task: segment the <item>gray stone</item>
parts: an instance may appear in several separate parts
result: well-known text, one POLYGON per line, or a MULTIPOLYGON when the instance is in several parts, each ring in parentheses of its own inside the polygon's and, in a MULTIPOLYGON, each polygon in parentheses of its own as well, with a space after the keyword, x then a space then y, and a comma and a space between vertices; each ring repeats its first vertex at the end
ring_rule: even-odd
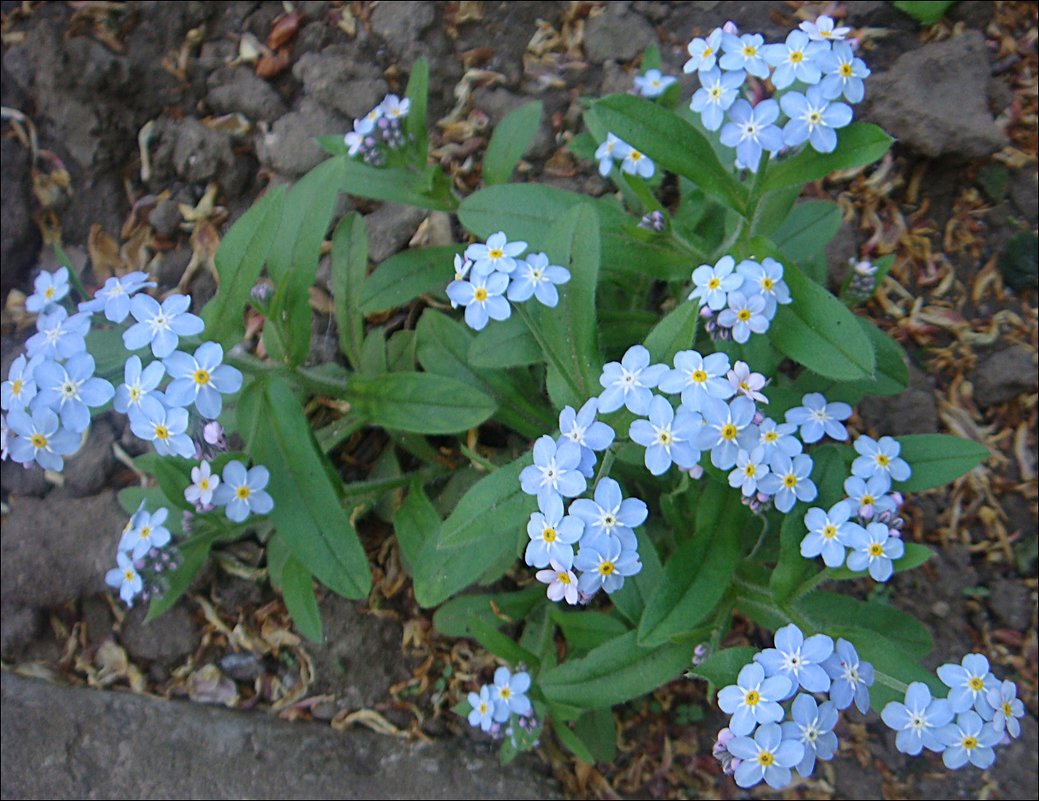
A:
POLYGON ((393 255, 405 246, 414 234, 418 226, 429 212, 415 207, 400 204, 386 203, 364 218, 368 230, 369 248, 369 259, 376 264, 393 255))
POLYGON ((359 60, 356 48, 349 45, 331 45, 320 53, 308 53, 299 58, 293 68, 293 75, 303 84, 305 93, 322 104, 353 119, 364 115, 380 102, 388 91, 388 87, 378 66, 365 60, 359 60))
POLYGON ((20 651, 35 638, 41 626, 43 616, 40 610, 31 609, 13 604, 5 604, 0 601, 0 619, 3 623, 0 627, 0 654, 5 660, 16 661, 20 651))
POLYGON ((603 95, 625 93, 632 89, 633 85, 634 73, 626 69, 616 62, 606 61, 602 68, 602 80, 600 92, 603 95))
POLYGON ((1032 591, 1025 585, 1018 582, 997 580, 989 584, 990 593, 987 600, 989 607, 998 620, 1013 629, 1024 632, 1030 629, 1036 606, 1036 602, 1032 591))
POLYGON ((261 163, 286 176, 293 177, 302 175, 325 159, 327 155, 315 141, 315 137, 330 134, 343 134, 351 128, 352 121, 320 105, 314 98, 304 97, 298 110, 285 115, 275 122, 270 131, 259 139, 257 151, 261 163))
POLYGON ((1035 356, 1025 348, 1017 346, 1011 346, 979 356, 977 367, 969 374, 974 386, 974 398, 980 406, 987 407, 1010 401, 1022 393, 1035 391, 1038 383, 1035 356))
POLYGON ((44 475, 44 471, 37 466, 27 467, 10 460, 5 460, 0 465, 0 487, 4 492, 13 496, 34 497, 43 497, 51 488, 44 475))
POLYGON ((424 49, 420 40, 423 32, 433 25, 436 17, 436 4, 410 0, 406 2, 380 2, 374 5, 371 15, 371 25, 373 33, 385 40, 390 50, 402 64, 408 67, 424 49))
POLYGON ((1039 177, 1034 167, 1029 166, 1010 172, 1007 189, 1012 203, 1019 213, 1034 227, 1039 223, 1039 177))
POLYGON ((284 102, 272 86, 248 68, 239 67, 235 69, 225 68, 214 72, 209 76, 208 83, 209 90, 205 100, 214 111, 221 114, 239 112, 252 120, 273 121, 286 113, 287 109, 284 102))
POLYGON ((28 273, 33 265, 40 238, 38 230, 31 218, 32 205, 29 173, 30 159, 29 152, 13 137, 3 137, 0 141, 0 158, 4 167, 0 172, 0 192, 3 198, 3 213, 0 217, 0 261, 3 265, 2 280, 2 293, 5 298, 9 289, 27 283, 28 273))
POLYGON ((1007 144, 1006 137, 996 126, 986 101, 990 73, 988 49, 983 34, 977 31, 968 31, 962 35, 945 41, 931 43, 900 56, 888 71, 871 77, 863 106, 863 118, 884 127, 904 145, 914 151, 928 157, 950 156, 965 159, 985 158, 1007 144))
POLYGON ((194 651, 198 643, 198 630, 183 602, 179 602, 163 614, 151 621, 145 622, 148 606, 140 604, 129 611, 122 624, 121 640, 129 655, 134 659, 157 660, 172 666, 181 659, 194 651))
POLYGON ((149 215, 149 222, 156 234, 167 239, 174 239, 180 233, 180 225, 183 219, 177 204, 173 199, 159 201, 149 215))
POLYGON ((909 364, 909 387, 899 395, 890 397, 868 397, 862 400, 858 406, 858 411, 865 424, 879 433, 890 436, 896 436, 919 433, 936 433, 938 429, 937 406, 933 389, 924 374, 912 364, 909 364))
POLYGON ((179 177, 194 183, 204 183, 217 178, 219 174, 232 166, 235 159, 232 151, 230 136, 205 125, 193 117, 187 117, 177 122, 172 133, 172 166, 179 177))
POLYGON ((204 798, 371 799, 394 798, 560 798, 560 791, 534 757, 524 756, 503 769, 495 752, 475 748, 457 739, 417 742, 383 736, 359 727, 340 733, 325 725, 292 723, 263 715, 121 693, 64 687, 27 679, 5 672, 0 679, 3 735, 0 792, 4 798, 204 798))
POLYGON ((5 606, 43 608, 58 606, 70 600, 100 592, 105 589, 105 572, 114 566, 117 541, 127 519, 111 491, 88 498, 73 498, 64 489, 56 489, 45 499, 11 497, 8 504, 10 510, 3 522, 3 536, 0 540, 0 598, 5 606))
POLYGON ((105 487, 117 463, 112 448, 117 438, 116 431, 112 421, 105 415, 94 419, 92 423, 85 443, 77 453, 66 461, 64 473, 66 490, 72 495, 79 497, 97 494, 105 487))
POLYGON ((602 13, 589 19, 585 26, 584 43, 585 55, 590 62, 597 64, 607 61, 628 61, 639 55, 646 46, 656 41, 656 34, 651 24, 639 14, 626 10, 623 3, 611 3, 606 5, 602 13))

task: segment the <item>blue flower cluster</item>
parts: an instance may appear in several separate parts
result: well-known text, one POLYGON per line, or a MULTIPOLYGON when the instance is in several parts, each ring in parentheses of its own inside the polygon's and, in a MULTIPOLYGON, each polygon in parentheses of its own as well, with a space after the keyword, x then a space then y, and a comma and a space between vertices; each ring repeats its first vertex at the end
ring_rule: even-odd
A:
POLYGON ((729 725, 720 731, 713 752, 727 774, 733 774, 738 785, 747 789, 763 781, 777 790, 790 783, 793 769, 804 779, 812 774, 816 760, 830 761, 836 752, 839 743, 833 730, 838 720, 838 712, 854 704, 865 715, 870 705, 869 688, 875 679, 871 664, 860 661, 853 644, 843 639, 836 641, 823 633, 806 637, 797 626, 789 624, 775 633, 775 646, 755 654, 754 661, 741 669, 736 684, 725 687, 718 694, 719 707, 731 716, 729 725), (815 695, 827 695, 821 704, 815 695), (789 711, 781 705, 790 700, 789 711))
POLYGON ((611 133, 607 133, 607 140, 598 146, 595 156, 599 163, 599 172, 604 177, 609 175, 616 161, 620 161, 620 171, 630 174, 637 175, 642 178, 651 178, 655 172, 655 164, 647 155, 627 144, 611 133))
MULTIPOLYGON (((502 733, 502 724, 512 721, 513 715, 517 716, 516 722, 527 728, 532 728, 534 723, 534 710, 527 695, 531 682, 529 674, 523 671, 512 674, 506 666, 496 669, 492 684, 482 685, 478 691, 470 692, 467 699, 470 707, 468 718, 470 725, 496 736, 502 733)), ((511 722, 503 734, 511 736, 511 722)))
POLYGON ((684 66, 685 73, 697 72, 701 85, 691 99, 690 108, 700 114, 705 129, 719 131, 722 144, 736 149, 736 167, 756 171, 763 151, 775 153, 807 143, 817 151, 827 153, 837 148, 837 130, 849 124, 853 116, 852 105, 864 97, 863 80, 871 74, 863 61, 855 56, 852 42, 843 41, 850 29, 835 26, 831 17, 821 16, 814 22, 803 22, 798 30, 792 31, 783 43, 766 44, 760 34, 740 34, 732 23, 714 30, 707 38, 696 38, 687 46, 690 57, 684 66), (761 82, 769 78, 780 98, 761 99, 761 82), (749 83, 753 102, 740 96, 745 83, 749 83), (777 124, 781 111, 787 118, 782 128, 777 124))
POLYGON ((1024 705, 1017 697, 1017 686, 1011 681, 1001 681, 990 672, 988 660, 981 654, 974 653, 966 655, 959 665, 950 663, 940 666, 937 671, 938 678, 949 688, 947 698, 933 698, 927 685, 917 681, 909 685, 903 702, 889 702, 880 715, 886 725, 897 732, 896 746, 899 751, 916 756, 925 749, 942 755, 944 764, 950 769, 957 769, 969 763, 983 769, 988 768, 995 760, 994 747, 1021 736, 1020 720, 1024 715, 1024 705))
POLYGON ((716 340, 732 339, 739 343, 746 343, 752 333, 766 333, 778 307, 791 303, 789 288, 783 280, 783 265, 768 256, 760 263, 751 259, 746 259, 737 264, 732 256, 725 255, 713 266, 705 264, 696 268, 691 275, 694 287, 688 298, 699 302, 707 331, 716 340))
POLYGON ((403 148, 406 143, 402 125, 410 110, 410 98, 401 99, 395 94, 389 94, 383 100, 367 113, 353 122, 353 130, 343 137, 350 156, 360 155, 364 162, 376 167, 386 164, 386 149, 397 150, 403 148))
POLYGON ((131 608, 138 598, 145 601, 165 591, 164 574, 177 567, 179 556, 174 546, 170 546, 171 533, 164 525, 168 517, 168 509, 160 508, 153 513, 146 511, 143 500, 136 512, 131 516, 124 528, 118 544, 117 557, 117 567, 108 571, 105 578, 108 586, 119 591, 120 598, 131 608))
MULTIPOLYGON (((25 308, 38 311, 37 332, 26 342, 26 353, 16 358, 0 391, 0 403, 7 414, 2 419, 2 458, 55 471, 63 470, 65 457, 80 449, 93 412, 111 402, 115 410, 128 416, 132 433, 153 445, 158 454, 198 459, 217 450, 226 450, 226 441, 216 419, 222 412, 224 395, 238 392, 244 378, 239 370, 223 363, 223 348, 216 342, 203 342, 191 353, 179 350, 180 338, 201 335, 205 323, 189 311, 191 297, 175 293, 160 302, 140 291, 157 286, 143 271, 109 278, 92 298, 81 303, 72 315, 60 302, 69 295, 68 270, 64 268, 38 276, 25 308), (155 359, 146 364, 136 352, 128 357, 123 368, 123 383, 117 387, 95 374, 95 360, 86 350, 93 314, 102 314, 110 323, 123 324, 132 319, 121 335, 127 351, 150 352, 155 359)), ((223 480, 209 474, 208 462, 195 469, 186 495, 202 512, 221 506, 229 520, 240 523, 251 513, 265 514, 273 508, 273 499, 264 491, 269 475, 265 467, 248 469, 233 460, 224 467, 223 480)), ((139 560, 169 541, 168 531, 139 510, 129 528, 138 538, 127 556, 127 531, 121 540, 119 561, 122 579, 109 572, 109 583, 116 581, 124 600, 141 592, 139 560)))
POLYGON ((455 280, 449 284, 446 291, 453 305, 465 307, 464 318, 468 326, 478 331, 485 327, 489 319, 501 321, 512 315, 509 301, 516 303, 525 302, 533 296, 545 306, 554 307, 558 304, 558 286, 567 283, 571 276, 566 268, 551 264, 545 253, 529 254, 524 258, 519 258, 527 248, 527 242, 509 242, 504 232, 497 232, 489 237, 485 243, 475 243, 468 246, 463 255, 455 257, 455 280))

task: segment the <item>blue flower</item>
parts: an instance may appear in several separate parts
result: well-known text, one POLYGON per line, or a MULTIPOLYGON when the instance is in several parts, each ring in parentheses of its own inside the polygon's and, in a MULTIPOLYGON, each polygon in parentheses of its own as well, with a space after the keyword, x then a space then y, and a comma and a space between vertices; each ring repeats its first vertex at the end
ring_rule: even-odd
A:
POLYGON ((732 71, 739 71, 744 70, 749 74, 765 80, 769 75, 769 67, 762 55, 763 36, 759 34, 745 34, 740 36, 724 33, 722 37, 722 47, 724 52, 719 61, 720 66, 723 70, 732 71))
POLYGON ((724 121, 726 111, 730 108, 737 98, 739 90, 745 79, 744 72, 723 72, 717 69, 700 70, 701 87, 693 94, 690 103, 690 109, 700 114, 704 128, 711 131, 717 131, 724 121))
POLYGON ((674 370, 670 370, 660 379, 659 388, 662 392, 672 393, 681 392, 681 401, 683 406, 692 411, 702 411, 705 399, 711 397, 726 400, 734 395, 735 391, 724 377, 730 368, 729 357, 724 353, 714 353, 705 357, 695 350, 683 350, 674 355, 674 370))
POLYGON ((525 260, 517 260, 517 265, 507 291, 507 296, 510 301, 517 302, 527 301, 533 294, 543 304, 549 307, 555 307, 558 303, 558 292, 555 286, 568 283, 572 275, 565 267, 550 265, 547 255, 543 253, 528 255, 525 260))
POLYGON ((168 529, 163 525, 168 517, 168 510, 163 507, 152 513, 141 510, 131 518, 132 527, 124 531, 118 545, 119 551, 128 553, 134 560, 142 559, 152 548, 161 548, 170 541, 171 535, 168 529))
POLYGON ((759 481, 771 471, 766 462, 765 451, 761 446, 757 446, 751 451, 740 449, 737 454, 735 467, 728 476, 729 485, 734 488, 739 487, 743 496, 749 498, 756 495, 759 481))
POLYGON ((187 295, 174 294, 165 299, 161 305, 153 298, 147 295, 135 295, 130 302, 130 312, 137 322, 123 333, 124 346, 132 352, 149 345, 155 358, 163 359, 171 354, 178 346, 180 337, 197 335, 203 331, 204 324, 200 317, 187 312, 192 300, 187 295))
POLYGON ((757 438, 757 429, 752 424, 756 409, 753 400, 740 396, 727 403, 717 398, 709 397, 704 402, 703 416, 705 424, 697 433, 694 444, 700 450, 710 449, 712 464, 719 469, 728 470, 734 466, 740 449, 751 450, 757 438))
POLYGON ((894 481, 904 481, 910 477, 911 469, 903 459, 899 458, 900 446, 897 440, 889 436, 881 437, 878 442, 867 436, 863 435, 856 439, 853 445, 860 456, 855 459, 852 465, 852 474, 864 479, 868 479, 877 474, 886 474, 894 481))
POLYGON ((60 472, 64 467, 63 457, 76 451, 79 447, 81 439, 80 435, 61 427, 58 416, 53 410, 43 407, 32 410, 31 416, 24 411, 11 410, 6 418, 10 431, 8 438, 8 450, 13 461, 27 466, 34 461, 44 469, 60 472), (15 437, 11 438, 10 433, 15 433, 15 437))
POLYGON ((130 313, 131 297, 142 289, 156 286, 155 282, 150 280, 147 272, 135 271, 120 277, 114 276, 107 278, 103 287, 96 292, 94 298, 79 304, 79 311, 93 313, 103 310, 106 318, 113 323, 122 323, 130 313))
POLYGON ((792 303, 789 288, 783 279, 784 270, 783 265, 770 257, 766 257, 761 263, 748 259, 741 261, 736 268, 737 272, 744 279, 740 289, 745 295, 758 294, 764 297, 766 303, 765 310, 766 317, 771 320, 774 316, 778 304, 785 305, 792 303))
POLYGON ((604 390, 599 397, 598 410, 603 413, 613 412, 623 406, 635 414, 644 414, 648 412, 652 395, 650 389, 656 386, 668 369, 664 364, 650 364, 650 352, 641 345, 635 345, 628 349, 620 362, 610 362, 605 365, 599 380, 604 390))
POLYGON ((115 390, 109 382, 93 375, 95 367, 94 358, 89 353, 80 353, 70 357, 64 366, 53 361, 45 361, 36 368, 34 375, 39 387, 39 392, 33 402, 34 406, 51 408, 58 412, 64 427, 75 433, 82 433, 90 424, 90 408, 102 406, 113 398, 115 390))
POLYGON ((594 595, 601 587, 608 595, 623 587, 624 578, 637 574, 642 568, 636 549, 616 537, 606 536, 594 536, 583 539, 573 567, 583 572, 578 581, 578 590, 587 595, 594 595))
POLYGON ((605 476, 597 484, 594 494, 594 500, 586 499, 575 500, 570 507, 569 512, 585 522, 585 538, 598 538, 602 535, 609 535, 616 539, 628 549, 635 550, 638 544, 633 529, 642 524, 648 515, 648 508, 642 500, 635 498, 623 498, 620 486, 617 481, 605 476))
POLYGON ((213 495, 220 482, 220 477, 212 474, 209 462, 204 460, 197 466, 192 468, 191 473, 192 484, 185 489, 184 496, 187 501, 194 504, 201 512, 212 508, 213 495))
POLYGON ((114 408, 118 411, 127 415, 132 419, 139 414, 142 399, 152 392, 156 390, 165 374, 165 368, 161 361, 152 361, 142 372, 142 362, 138 356, 134 355, 128 358, 124 366, 124 383, 116 389, 114 399, 114 408))
POLYGON ((764 666, 754 662, 743 667, 738 676, 736 684, 725 687, 718 693, 718 702, 721 709, 732 716, 729 727, 736 736, 748 735, 758 724, 778 722, 783 719, 783 710, 778 702, 788 697, 792 691, 791 680, 785 675, 775 675, 766 678, 764 666))
POLYGON ((890 701, 884 708, 880 716, 886 725, 897 732, 896 747, 900 752, 914 756, 919 754, 925 747, 934 752, 942 752, 946 747, 936 735, 938 730, 950 722, 954 714, 948 701, 944 699, 933 699, 927 685, 921 682, 912 682, 906 692, 904 703, 890 701))
POLYGON ((800 23, 799 28, 808 34, 811 41, 830 42, 836 46, 850 31, 849 27, 842 26, 834 28, 834 19, 826 15, 821 15, 813 22, 805 20, 800 23))
POLYGON ((800 551, 804 558, 812 558, 822 555, 824 562, 828 568, 838 568, 844 564, 849 537, 856 530, 862 527, 849 521, 851 510, 847 504, 839 502, 830 508, 829 513, 818 507, 810 508, 805 515, 804 521, 809 533, 801 540, 800 551))
POLYGON ((777 152, 783 148, 784 140, 782 132, 774 123, 780 112, 780 105, 772 99, 764 100, 752 107, 748 101, 740 99, 733 103, 728 112, 730 122, 722 127, 720 137, 722 144, 736 148, 737 158, 741 165, 752 172, 756 172, 761 156, 762 150, 777 152))
POLYGON ((834 642, 829 636, 822 634, 812 635, 806 639, 800 629, 795 624, 788 624, 775 632, 775 648, 765 649, 754 656, 754 660, 764 668, 767 676, 783 675, 790 680, 791 686, 784 698, 792 696, 799 686, 810 692, 827 692, 830 686, 830 679, 822 664, 833 654, 834 642))
POLYGON ((578 470, 581 459, 581 447, 570 441, 563 441, 557 444, 550 436, 544 435, 536 441, 533 450, 533 464, 523 469, 519 477, 522 489, 525 493, 538 496, 539 507, 545 508, 552 496, 576 497, 585 491, 587 484, 585 477, 578 470))
POLYGON ((499 667, 494 674, 494 682, 491 691, 491 697, 494 703, 493 719, 497 722, 503 722, 509 719, 512 713, 523 716, 531 711, 531 703, 525 694, 530 687, 531 681, 529 674, 525 672, 518 672, 514 675, 505 667, 499 667))
POLYGON ((63 360, 86 350, 85 337, 90 328, 90 314, 79 313, 69 316, 66 310, 59 306, 52 311, 41 314, 37 320, 37 332, 26 341, 26 351, 31 360, 37 356, 48 359, 63 360))
POLYGON ((993 748, 1000 740, 1002 736, 991 725, 987 725, 975 711, 967 711, 958 715, 955 722, 942 726, 935 735, 945 747, 942 757, 947 769, 958 769, 969 762, 979 768, 986 769, 996 760, 993 748))
POLYGON ((852 550, 848 553, 847 564, 848 568, 854 571, 868 570, 874 580, 882 582, 887 581, 893 573, 893 561, 902 557, 904 553, 904 545, 900 538, 891 536, 889 527, 882 523, 869 523, 864 530, 860 527, 852 530, 848 536, 848 545, 852 550))
POLYGON ((25 355, 20 355, 12 362, 7 379, 0 388, 0 408, 7 410, 23 410, 32 400, 37 392, 37 386, 33 376, 36 367, 43 361, 42 356, 27 360, 25 355))
POLYGON ((647 469, 654 475, 660 475, 667 471, 673 462, 683 469, 688 469, 699 462, 701 454, 692 444, 692 440, 700 428, 699 414, 681 408, 677 415, 669 402, 664 397, 654 396, 650 405, 648 420, 639 419, 632 422, 629 432, 630 439, 646 448, 644 459, 647 469))
POLYGON ((1021 728, 1019 719, 1024 716, 1025 710, 1022 702, 1017 696, 1017 687, 1012 681, 1004 680, 1001 684, 989 690, 986 699, 989 705, 994 711, 992 722, 993 729, 1002 735, 1004 730, 1012 738, 1020 738, 1021 728))
POLYGON ((604 450, 611 445, 615 437, 615 430, 607 424, 595 419, 598 408, 598 398, 594 397, 588 400, 576 414, 572 406, 565 406, 559 416, 559 426, 562 437, 568 439, 581 447, 582 456, 579 468, 586 478, 591 478, 594 472, 595 452, 604 450))
POLYGON ((269 472, 266 467, 258 465, 247 470, 241 462, 232 459, 223 469, 221 482, 214 492, 213 503, 218 506, 224 506, 226 516, 234 522, 242 522, 251 514, 268 514, 274 507, 273 498, 264 490, 269 481, 269 472))
POLYGON ((732 339, 741 344, 747 342, 752 333, 763 333, 769 329, 769 319, 765 316, 766 301, 763 296, 756 294, 748 296, 737 290, 728 294, 727 301, 729 307, 721 311, 717 319, 718 324, 723 327, 732 329, 732 339))
POLYGON ((665 92, 668 87, 675 83, 676 78, 668 75, 663 75, 659 69, 652 68, 647 70, 643 75, 635 76, 634 81, 635 87, 639 94, 647 98, 654 98, 659 96, 665 92))
POLYGON ((697 71, 701 72, 701 78, 704 72, 711 71, 715 65, 721 45, 723 33, 721 28, 715 28, 707 38, 695 38, 686 46, 690 57, 683 66, 683 71, 688 74, 697 71))
POLYGON ((63 266, 53 273, 47 272, 41 272, 34 281, 34 292, 25 299, 25 310, 30 313, 37 313, 49 311, 69 293, 69 273, 67 267, 63 266))
POLYGON ((548 585, 547 590, 547 598, 555 602, 565 599, 568 604, 575 605, 579 602, 578 580, 574 571, 557 562, 550 562, 550 568, 538 570, 535 576, 538 582, 548 585))
POLYGON ((521 255, 527 249, 527 242, 520 241, 509 243, 503 230, 489 236, 485 244, 477 243, 469 245, 466 249, 464 256, 473 261, 472 272, 476 275, 488 275, 494 271, 510 275, 516 267, 516 258, 521 255))
POLYGON ((773 789, 781 789, 791 782, 791 769, 803 761, 805 747, 797 740, 789 738, 784 739, 784 733, 778 723, 770 722, 760 727, 754 734, 753 739, 744 735, 733 739, 728 746, 729 753, 741 761, 735 770, 734 778, 739 787, 750 788, 763 780, 773 789))
POLYGON ((562 500, 558 495, 552 494, 545 499, 544 504, 539 496, 539 511, 531 514, 527 529, 530 540, 525 551, 525 563, 536 568, 544 568, 553 561, 568 569, 573 565, 574 552, 572 546, 580 540, 584 530, 584 523, 579 517, 564 514, 562 500))
POLYGON ((622 151, 615 151, 616 154, 622 158, 620 168, 622 172, 635 175, 644 178, 651 178, 655 171, 655 166, 652 160, 642 152, 629 145, 622 151))
POLYGON ((786 413, 786 422, 800 426, 800 436, 804 443, 809 444, 819 441, 825 434, 836 440, 845 441, 849 436, 842 421, 851 416, 852 410, 848 403, 838 402, 828 403, 821 393, 810 393, 803 396, 802 406, 791 408, 786 413))
POLYGON ((869 687, 874 684, 874 669, 870 663, 861 662, 853 645, 843 638, 838 638, 835 651, 822 665, 832 680, 829 697, 839 710, 847 709, 853 701, 862 714, 868 712, 870 705, 869 687))
POLYGON ((772 418, 765 418, 758 427, 759 436, 758 445, 764 449, 765 458, 771 460, 775 454, 781 454, 791 458, 801 453, 803 449, 802 443, 793 435, 797 430, 797 426, 790 423, 777 424, 772 418))
POLYGON ((472 708, 468 716, 468 721, 471 726, 480 728, 484 731, 489 731, 494 723, 493 715, 495 706, 491 694, 489 685, 482 685, 479 692, 470 692, 467 700, 472 708))
POLYGON ((857 511, 858 516, 865 521, 871 520, 876 513, 891 512, 896 510, 897 506, 893 498, 886 494, 890 488, 891 482, 889 474, 885 472, 878 472, 866 480, 853 475, 844 481, 844 491, 848 495, 848 499, 857 511))
POLYGON ((965 656, 960 665, 944 664, 937 669, 937 674, 943 683, 950 688, 948 700, 954 713, 964 712, 976 704, 979 699, 987 704, 986 698, 989 692, 999 686, 997 678, 990 672, 988 660, 982 654, 973 653, 965 656))
POLYGON ((790 118, 783 130, 783 140, 787 146, 795 147, 807 140, 816 152, 829 153, 836 149, 837 141, 836 129, 847 126, 852 121, 853 113, 851 107, 843 103, 829 101, 824 95, 821 86, 809 86, 805 93, 791 92, 783 95, 780 102, 783 112, 790 118))
POLYGON ((136 568, 131 557, 126 553, 121 551, 117 553, 117 567, 108 571, 105 578, 106 584, 114 589, 118 588, 120 597, 128 606, 132 606, 134 598, 143 590, 143 581, 136 568))
POLYGON ((608 133, 606 141, 600 144, 595 152, 594 157, 599 161, 599 172, 604 177, 608 176, 613 166, 616 159, 624 155, 630 147, 612 133, 608 133))
POLYGON ((690 300, 699 299, 702 304, 714 311, 719 311, 727 305, 727 292, 738 290, 744 279, 734 272, 735 268, 735 261, 732 256, 725 255, 714 266, 703 264, 696 268, 692 273, 691 278, 695 286, 694 290, 688 296, 690 300))
POLYGON ((801 777, 806 778, 812 774, 816 759, 827 761, 832 759, 837 749, 838 741, 833 731, 838 719, 838 711, 832 702, 824 702, 820 705, 810 695, 798 694, 791 706, 792 720, 782 723, 783 734, 786 739, 798 741, 804 746, 804 755, 796 768, 801 777))
POLYGON ((803 30, 793 30, 788 35, 784 44, 774 44, 766 45, 761 49, 762 55, 766 62, 775 68, 770 78, 776 90, 785 89, 796 81, 810 85, 817 84, 821 77, 821 71, 817 61, 820 54, 829 50, 829 46, 823 42, 813 42, 803 30))
POLYGON ((860 102, 864 95, 864 85, 863 80, 872 74, 862 59, 856 58, 850 45, 845 42, 835 42, 831 51, 819 55, 818 62, 824 76, 820 85, 825 97, 835 99, 843 93, 845 99, 852 103, 860 102))
POLYGON ((501 321, 508 318, 511 313, 511 307, 503 295, 508 288, 509 276, 502 272, 493 272, 485 274, 478 274, 474 266, 470 281, 461 280, 452 282, 447 288, 446 293, 453 302, 465 308, 464 318, 467 325, 477 331, 482 330, 490 319, 501 321))
POLYGON ((774 496, 774 502, 777 509, 782 512, 789 512, 798 501, 811 502, 817 497, 817 487, 809 477, 813 466, 812 458, 805 453, 791 458, 779 453, 770 461, 771 473, 762 480, 759 488, 764 492, 774 496))
POLYGON ((140 413, 130 418, 131 429, 136 436, 153 443, 158 455, 176 455, 191 459, 195 453, 195 445, 186 433, 189 419, 188 412, 182 408, 167 408, 154 393, 142 398, 140 402, 140 413))
POLYGON ((205 342, 196 349, 193 357, 177 350, 165 358, 163 363, 172 380, 166 390, 166 398, 172 405, 185 406, 193 402, 200 415, 209 419, 216 419, 222 411, 222 394, 235 393, 241 388, 243 377, 241 372, 232 366, 222 364, 223 348, 216 342, 205 342))

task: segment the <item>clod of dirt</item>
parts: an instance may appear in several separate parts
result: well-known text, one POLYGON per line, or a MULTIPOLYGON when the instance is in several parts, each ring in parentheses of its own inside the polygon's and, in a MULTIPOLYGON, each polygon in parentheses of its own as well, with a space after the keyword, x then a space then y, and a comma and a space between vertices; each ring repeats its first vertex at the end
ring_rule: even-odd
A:
POLYGON ((878 432, 883 431, 886 435, 895 436, 920 433, 936 433, 938 429, 938 412, 933 389, 925 376, 915 366, 909 365, 909 387, 899 395, 891 397, 868 397, 862 400, 858 406, 858 413, 866 424, 878 432))
POLYGON ((255 121, 273 121, 286 113, 287 109, 282 99, 272 86, 249 69, 244 67, 219 69, 210 75, 207 82, 208 88, 206 102, 215 113, 222 114, 238 112, 255 121))
POLYGON ((361 117, 381 101, 388 91, 388 87, 379 68, 374 64, 358 59, 357 47, 349 45, 333 45, 326 48, 320 53, 308 53, 299 58, 293 68, 293 76, 303 84, 304 92, 319 103, 351 118, 361 117))
POLYGON ((1012 346, 991 352, 980 357, 977 368, 970 374, 974 385, 974 398, 981 407, 988 407, 1011 400, 1021 393, 1035 390, 1038 383, 1035 358, 1025 347, 1012 346))
POLYGON ((327 155, 313 139, 318 136, 330 134, 345 134, 352 126, 352 121, 321 105, 312 97, 305 97, 301 102, 298 110, 285 115, 275 122, 270 132, 259 138, 257 152, 260 162, 268 166, 276 172, 288 177, 296 177, 302 175, 325 159, 327 155))
POLYGON ((624 8, 624 3, 611 4, 606 5, 603 13, 589 19, 586 24, 584 36, 584 48, 587 59, 595 64, 610 60, 627 61, 636 57, 649 44, 656 41, 656 34, 651 24, 642 16, 624 8))
POLYGON ((436 17, 436 4, 425 2, 384 2, 376 5, 372 10, 371 23, 373 33, 385 40, 391 52, 404 65, 409 66, 424 50, 421 40, 422 33, 432 26, 436 17))

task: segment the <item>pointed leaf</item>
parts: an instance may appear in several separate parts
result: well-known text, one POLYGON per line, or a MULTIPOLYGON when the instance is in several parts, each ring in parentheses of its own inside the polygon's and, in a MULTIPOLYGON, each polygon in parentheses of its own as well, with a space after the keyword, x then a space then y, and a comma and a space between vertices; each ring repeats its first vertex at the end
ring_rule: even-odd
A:
POLYGON ((522 491, 519 479, 520 472, 532 462, 529 453, 481 478, 460 500, 451 514, 444 522, 439 537, 440 549, 459 547, 480 539, 493 538, 505 538, 515 543, 519 532, 525 525, 530 513, 536 506, 536 501, 522 491))
POLYGON ((838 131, 838 146, 832 153, 820 153, 807 146, 799 154, 768 166, 762 190, 768 192, 784 186, 801 185, 823 178, 835 171, 852 169, 870 164, 881 158, 889 149, 894 140, 878 126, 867 123, 854 123, 838 131))
POLYGON ((380 263, 366 279, 359 296, 359 305, 364 313, 371 314, 403 305, 425 293, 434 293, 441 297, 453 276, 453 255, 463 252, 463 246, 451 246, 419 248, 405 250, 380 263))
POLYGON ((911 467, 912 475, 905 482, 897 482, 897 489, 902 492, 916 492, 942 486, 965 474, 990 457, 989 449, 975 441, 944 434, 914 434, 896 437, 901 446, 900 455, 911 467))
POLYGON ((351 379, 346 396, 356 412, 364 417, 373 425, 395 430, 426 434, 447 434, 461 432, 477 426, 489 418, 496 409, 493 399, 454 379, 428 373, 398 372, 369 376, 356 376, 351 379))
POLYGON ((341 349, 355 369, 359 367, 364 334, 364 315, 360 307, 360 297, 367 272, 368 252, 367 230, 362 217, 355 212, 342 219, 336 228, 332 238, 331 280, 335 304, 335 311, 341 349))
POLYGON ((483 178, 486 185, 503 183, 508 181, 519 160, 527 150, 538 130, 543 112, 543 104, 539 101, 532 101, 522 105, 508 113, 494 130, 486 151, 483 164, 483 178))

